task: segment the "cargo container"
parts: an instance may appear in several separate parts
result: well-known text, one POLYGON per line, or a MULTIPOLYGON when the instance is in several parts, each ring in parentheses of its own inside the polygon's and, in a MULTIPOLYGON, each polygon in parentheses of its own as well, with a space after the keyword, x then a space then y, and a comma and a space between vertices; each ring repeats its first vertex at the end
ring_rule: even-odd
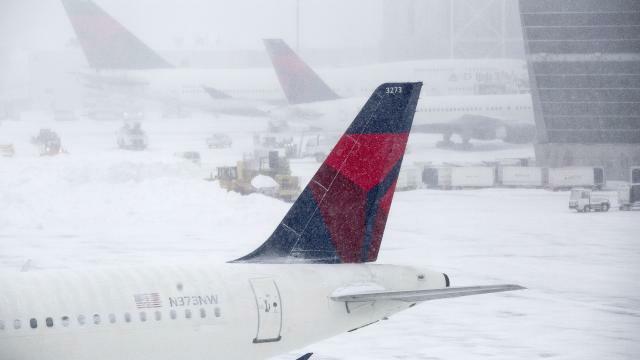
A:
POLYGON ((482 166, 432 166, 425 167, 422 173, 422 180, 427 188, 453 189, 468 188, 478 188, 493 187, 496 182, 496 171, 494 167, 482 166))
POLYGON ((628 185, 618 189, 618 202, 620 210, 640 210, 640 184, 634 184, 632 185, 628 185))
POLYGON ((603 168, 597 167, 565 167, 561 168, 548 168, 548 177, 547 188, 554 190, 567 190, 576 187, 581 187, 595 189, 601 189, 605 183, 604 171, 603 168))
POLYGON ((412 166, 403 167, 400 170, 397 181, 396 190, 401 191, 415 190, 420 187, 420 173, 419 168, 412 166))
POLYGON ((510 166, 498 167, 498 174, 499 182, 502 186, 511 187, 542 187, 544 184, 543 179, 543 168, 538 167, 510 166))
POLYGON ((422 181, 424 185, 428 188, 436 188, 447 189, 451 187, 451 167, 433 166, 425 166, 422 172, 422 181))
POLYGON ((640 184, 640 167, 631 167, 630 172, 630 183, 633 184, 640 184))
POLYGON ((495 184, 496 174, 495 168, 483 166, 474 166, 470 167, 455 167, 451 168, 451 188, 476 188, 493 187, 495 184))

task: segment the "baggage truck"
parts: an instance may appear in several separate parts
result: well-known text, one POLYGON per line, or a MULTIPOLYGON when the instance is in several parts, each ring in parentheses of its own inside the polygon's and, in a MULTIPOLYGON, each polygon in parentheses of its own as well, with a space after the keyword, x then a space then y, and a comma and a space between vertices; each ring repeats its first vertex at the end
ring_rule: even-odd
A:
POLYGON ((543 169, 539 167, 509 166, 506 166, 498 168, 499 181, 501 185, 509 187, 543 187, 543 169))
POLYGON ((601 189, 605 183, 604 173, 604 169, 600 167, 564 167, 560 168, 548 168, 548 188, 555 191, 560 190, 566 190, 577 187, 595 189, 601 189))
POLYGON ((569 209, 574 209, 578 212, 583 212, 600 211, 604 212, 608 211, 610 207, 610 203, 607 197, 593 193, 591 189, 579 188, 571 189, 569 204, 569 209))
POLYGON ((495 184, 496 173, 495 168, 483 166, 472 166, 468 167, 451 167, 451 188, 476 188, 493 187, 495 184))

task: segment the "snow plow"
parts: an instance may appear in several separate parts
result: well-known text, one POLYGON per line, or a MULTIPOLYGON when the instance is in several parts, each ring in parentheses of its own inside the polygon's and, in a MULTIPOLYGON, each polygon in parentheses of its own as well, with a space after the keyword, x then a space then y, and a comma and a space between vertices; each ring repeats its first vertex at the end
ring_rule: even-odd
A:
POLYGON ((145 150, 148 146, 146 134, 144 132, 141 128, 140 123, 135 123, 131 125, 127 123, 118 131, 117 136, 117 143, 119 148, 121 149, 138 151, 145 150))
POLYGON ((53 131, 49 129, 40 129, 39 134, 31 139, 31 143, 39 147, 39 152, 41 156, 53 156, 64 152, 61 144, 61 140, 58 134, 53 131))
POLYGON ((279 156, 278 151, 270 151, 266 157, 255 154, 250 157, 246 157, 243 161, 238 161, 236 166, 225 166, 217 168, 217 175, 215 179, 219 181, 221 187, 230 191, 238 192, 244 195, 257 192, 289 202, 294 201, 299 195, 301 191, 298 177, 291 174, 288 160, 284 157, 279 156))

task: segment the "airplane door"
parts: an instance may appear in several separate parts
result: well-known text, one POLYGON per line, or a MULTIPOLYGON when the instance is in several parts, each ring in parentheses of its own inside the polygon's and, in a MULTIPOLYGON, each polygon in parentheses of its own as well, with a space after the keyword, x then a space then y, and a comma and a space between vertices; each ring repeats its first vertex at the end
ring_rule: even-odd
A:
POLYGON ((280 295, 277 285, 272 278, 259 278, 255 279, 250 279, 250 283, 255 296, 258 314, 258 326, 256 336, 252 342, 256 343, 275 342, 281 340, 282 318, 282 309, 280 295))

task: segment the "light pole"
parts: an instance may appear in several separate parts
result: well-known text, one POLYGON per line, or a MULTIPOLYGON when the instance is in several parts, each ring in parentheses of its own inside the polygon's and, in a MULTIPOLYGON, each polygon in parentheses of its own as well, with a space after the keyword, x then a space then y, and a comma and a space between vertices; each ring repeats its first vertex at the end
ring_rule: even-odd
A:
POLYGON ((296 0, 296 52, 298 52, 299 54, 300 48, 299 50, 300 42, 300 0, 296 0))

